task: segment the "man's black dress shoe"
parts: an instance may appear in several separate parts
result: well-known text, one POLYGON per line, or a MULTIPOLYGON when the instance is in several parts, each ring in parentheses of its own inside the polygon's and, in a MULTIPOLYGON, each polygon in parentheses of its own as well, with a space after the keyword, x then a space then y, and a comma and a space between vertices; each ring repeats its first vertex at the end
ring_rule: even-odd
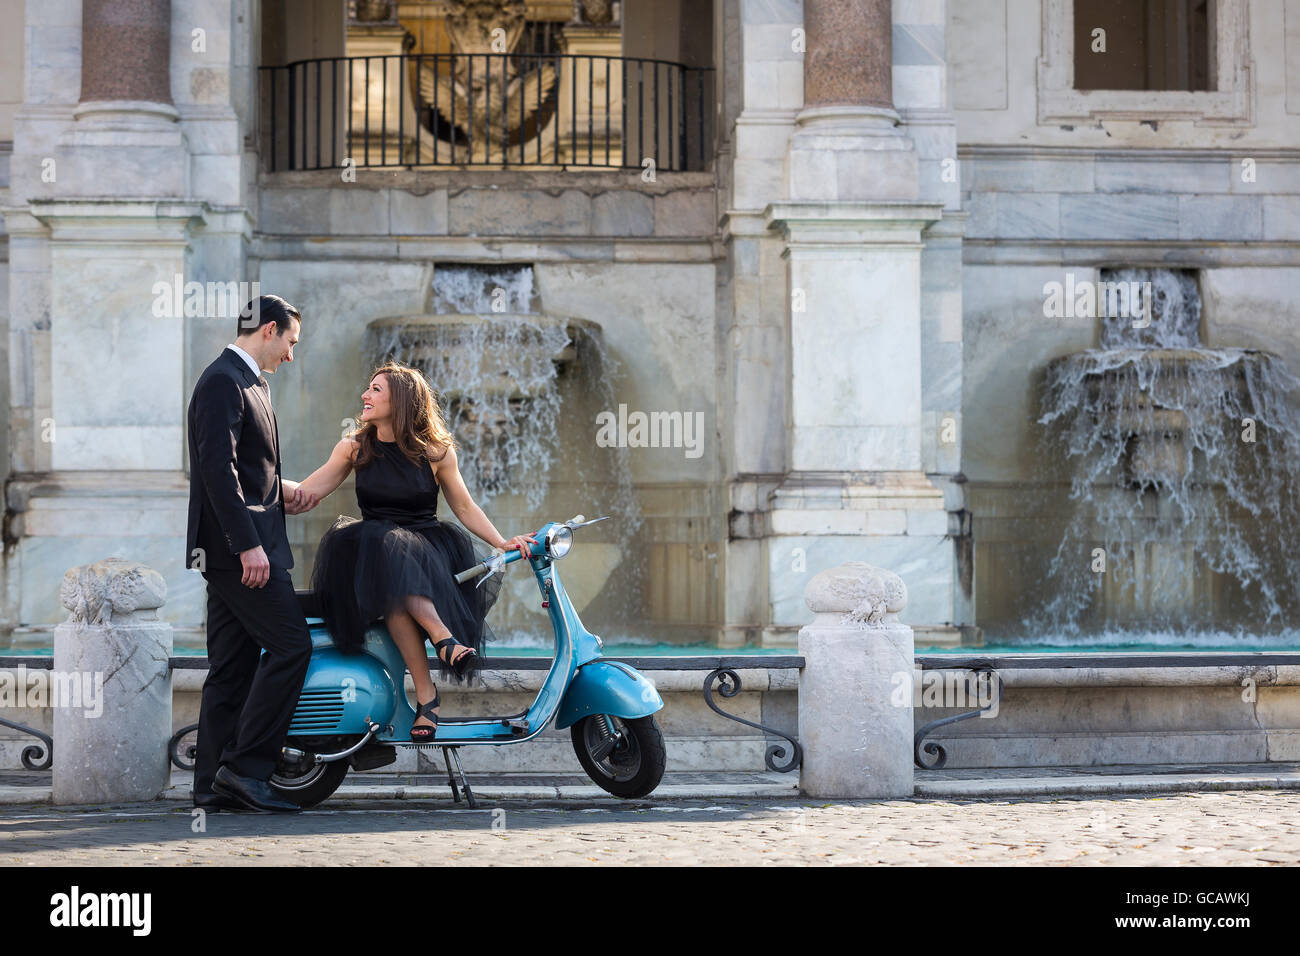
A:
POLYGON ((208 793, 194 793, 193 798, 194 807, 210 811, 251 812, 248 807, 225 795, 210 792, 208 793))
POLYGON ((298 812, 302 807, 277 797, 268 782, 237 775, 226 766, 222 766, 218 770, 213 783, 213 791, 230 798, 257 812, 298 812))

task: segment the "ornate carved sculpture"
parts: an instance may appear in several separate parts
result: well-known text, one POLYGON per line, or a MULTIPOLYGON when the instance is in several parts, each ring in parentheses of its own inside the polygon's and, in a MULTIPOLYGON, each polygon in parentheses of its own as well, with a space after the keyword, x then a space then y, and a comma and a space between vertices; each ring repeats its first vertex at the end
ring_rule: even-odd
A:
POLYGON ((158 572, 139 563, 117 558, 109 558, 89 565, 68 569, 60 586, 60 601, 70 611, 68 622, 92 624, 111 624, 116 612, 119 624, 135 620, 153 620, 157 615, 153 612, 164 603, 166 596, 166 582, 158 572))
POLYGON ((553 108, 552 98, 558 78, 553 63, 538 63, 498 54, 514 52, 526 27, 524 0, 454 0, 445 23, 456 57, 450 76, 421 63, 418 88, 427 106, 435 107, 445 128, 452 128, 457 140, 451 147, 458 162, 501 162, 512 145, 517 153, 520 143, 540 136, 553 108))
POLYGON ((810 581, 805 593, 805 599, 810 609, 817 613, 842 613, 841 623, 858 625, 864 628, 883 628, 897 623, 897 614, 906 606, 907 598, 906 588, 901 578, 892 572, 861 562, 848 562, 843 565, 820 572, 810 581))

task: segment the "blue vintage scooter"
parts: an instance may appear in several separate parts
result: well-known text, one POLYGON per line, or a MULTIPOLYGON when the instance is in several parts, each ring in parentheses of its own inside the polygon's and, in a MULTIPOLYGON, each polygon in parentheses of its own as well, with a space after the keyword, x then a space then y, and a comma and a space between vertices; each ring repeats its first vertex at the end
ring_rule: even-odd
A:
MULTIPOLYGON (((470 807, 477 806, 460 764, 458 747, 517 745, 534 739, 553 722, 558 729, 569 728, 577 759, 594 782, 609 793, 630 799, 652 793, 664 774, 666 754, 662 735, 653 715, 664 706, 658 691, 642 674, 626 664, 602 659, 602 640, 583 626, 554 566, 572 547, 574 530, 599 521, 579 515, 563 523, 550 522, 537 531, 529 557, 555 637, 554 658, 538 695, 526 712, 507 716, 479 718, 440 717, 434 741, 412 742, 410 733, 416 714, 404 691, 405 664, 387 629, 380 623, 369 629, 361 653, 344 654, 337 650, 321 618, 312 616, 311 594, 301 592, 313 643, 312 658, 279 765, 270 782, 278 794, 307 808, 324 800, 338 788, 349 769, 369 770, 395 762, 397 747, 441 747, 453 796, 458 803, 462 789, 470 807)), ((518 550, 498 554, 456 576, 459 583, 500 572, 523 557, 518 550)))

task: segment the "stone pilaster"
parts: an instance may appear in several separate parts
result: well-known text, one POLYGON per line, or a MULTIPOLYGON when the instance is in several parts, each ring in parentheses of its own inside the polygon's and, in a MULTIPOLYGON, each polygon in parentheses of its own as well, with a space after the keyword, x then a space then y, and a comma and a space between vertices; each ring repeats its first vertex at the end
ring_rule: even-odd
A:
POLYGON ((728 531, 724 547, 724 625, 717 639, 725 646, 758 639, 769 615, 766 522, 767 497, 785 475, 785 438, 778 424, 786 420, 787 367, 785 294, 787 282, 781 240, 767 226, 762 210, 783 195, 784 162, 797 113, 803 102, 803 44, 796 39, 803 28, 799 2, 764 3, 751 0, 722 0, 715 7, 722 104, 717 176, 725 214, 721 224, 727 264, 719 270, 719 344, 723 362, 720 409, 727 480, 728 531))

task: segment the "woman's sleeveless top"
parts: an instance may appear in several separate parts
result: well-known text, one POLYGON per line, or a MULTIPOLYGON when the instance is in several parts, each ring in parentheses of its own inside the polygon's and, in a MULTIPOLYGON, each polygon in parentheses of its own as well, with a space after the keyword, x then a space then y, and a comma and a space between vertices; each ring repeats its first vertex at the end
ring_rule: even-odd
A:
POLYGON ((416 464, 404 455, 397 443, 376 440, 377 454, 368 465, 357 470, 355 486, 358 503, 363 518, 369 520, 388 520, 405 528, 437 522, 438 485, 430 463, 426 460, 422 466, 416 464))

